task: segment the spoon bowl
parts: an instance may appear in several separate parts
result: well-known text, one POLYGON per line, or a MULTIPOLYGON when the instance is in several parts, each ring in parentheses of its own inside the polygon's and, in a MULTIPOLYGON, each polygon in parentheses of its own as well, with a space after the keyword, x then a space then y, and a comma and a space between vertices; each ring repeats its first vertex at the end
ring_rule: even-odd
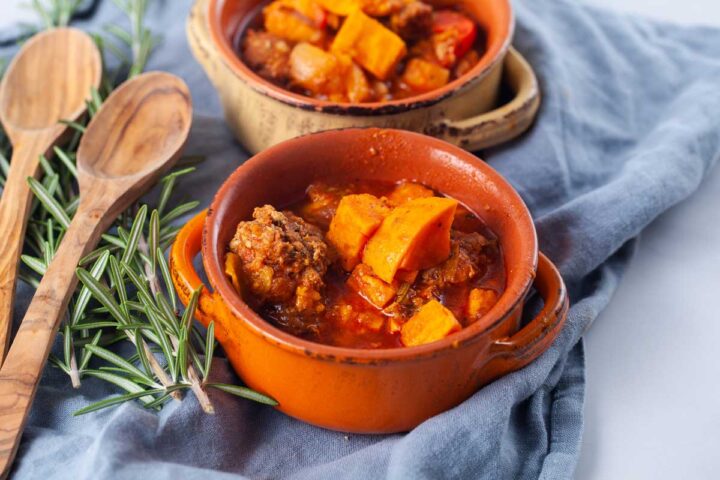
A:
POLYGON ((172 75, 154 71, 124 85, 109 96, 102 109, 87 128, 78 151, 78 170, 81 175, 81 189, 85 177, 112 179, 131 177, 144 177, 149 172, 160 169, 181 149, 188 136, 191 120, 190 94, 183 81, 172 75), (123 129, 112 128, 119 124, 128 125, 123 129))
POLYGON ((58 124, 61 119, 74 120, 84 113, 86 108, 85 102, 93 87, 98 88, 101 74, 101 62, 100 55, 94 42, 88 35, 79 30, 71 28, 57 28, 38 34, 29 40, 9 65, 0 88, 0 119, 12 142, 20 141, 23 132, 64 127, 58 124))
POLYGON ((91 89, 99 87, 102 73, 101 56, 93 40, 80 30, 69 28, 57 28, 36 35, 27 42, 9 65, 0 87, 0 120, 13 146, 11 164, 0 202, 0 235, 4 239, 0 251, 0 365, 3 360, 9 341, 18 264, 23 245, 27 219, 32 198, 27 182, 27 177, 36 177, 39 172, 39 158, 61 141, 67 128, 60 120, 77 120, 86 110, 86 100, 91 97, 91 89))

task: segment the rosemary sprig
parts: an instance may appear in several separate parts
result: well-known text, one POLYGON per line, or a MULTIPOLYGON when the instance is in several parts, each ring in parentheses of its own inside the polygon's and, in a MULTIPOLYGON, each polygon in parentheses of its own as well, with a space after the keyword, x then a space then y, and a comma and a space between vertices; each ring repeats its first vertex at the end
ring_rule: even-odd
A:
MULTIPOLYGON (((147 408, 159 409, 171 398, 180 400, 184 391, 192 391, 206 413, 214 412, 206 390, 213 388, 265 404, 276 405, 273 399, 244 387, 210 382, 212 359, 215 352, 214 325, 210 325, 205 335, 193 322, 199 291, 195 291, 187 308, 181 314, 164 254, 179 230, 172 222, 194 210, 199 203, 195 201, 182 202, 174 206, 174 189, 179 179, 195 170, 191 167, 178 169, 161 179, 157 205, 139 204, 122 213, 109 231, 104 234, 98 248, 82 259, 77 270, 79 285, 71 300, 61 331, 63 349, 61 356, 51 355, 49 361, 68 375, 74 388, 80 387, 82 380, 91 377, 114 385, 126 393, 96 403, 77 411, 76 416, 136 399, 147 408)), ((51 262, 79 203, 77 186, 76 149, 85 130, 85 122, 65 122, 74 132, 65 149, 55 148, 51 157, 41 159, 42 174, 39 180, 27 179, 35 197, 28 226, 20 278, 36 287, 51 262)), ((99 91, 93 90, 87 106, 89 119, 99 110, 104 99, 123 78, 122 72, 127 71, 126 79, 142 72, 156 40, 143 23, 147 0, 114 0, 130 19, 130 32, 115 26, 105 28, 120 44, 95 35, 98 45, 117 55, 124 64, 115 73, 105 72, 103 88, 99 91), (124 53, 123 48, 130 49, 130 56, 124 53)), ((50 5, 34 0, 33 4, 47 27, 68 23, 80 0, 50 0, 50 5)), ((10 144, 0 128, 0 182, 4 183, 9 166, 10 144)))
MULTIPOLYGON (((106 25, 105 30, 122 43, 126 44, 130 48, 133 60, 130 66, 128 77, 133 77, 143 71, 152 50, 159 40, 159 38, 153 36, 150 30, 146 28, 144 23, 145 13, 147 9, 147 0, 112 0, 121 10, 125 12, 130 21, 130 33, 114 25, 106 25)), ((127 62, 126 56, 111 42, 106 42, 107 47, 118 56, 121 61, 125 60, 127 62)))
POLYGON ((83 0, 32 0, 30 5, 39 15, 43 23, 44 28, 49 28, 67 26, 75 12, 77 11, 83 0))

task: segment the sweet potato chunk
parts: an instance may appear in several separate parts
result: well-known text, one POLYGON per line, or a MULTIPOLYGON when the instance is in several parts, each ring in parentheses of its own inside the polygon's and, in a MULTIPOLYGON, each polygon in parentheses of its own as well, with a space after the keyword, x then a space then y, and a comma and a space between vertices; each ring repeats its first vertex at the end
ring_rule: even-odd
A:
POLYGON ((497 301, 497 295, 493 290, 478 288, 473 288, 469 294, 468 298, 468 302, 466 306, 466 313, 467 317, 471 322, 476 320, 488 312, 497 301))
MULTIPOLYGON (((266 31, 278 37, 286 39, 292 42, 308 42, 316 44, 322 41, 324 37, 324 23, 320 19, 307 17, 301 12, 294 8, 286 2, 274 2, 263 9, 264 20, 264 24, 266 31)), ((317 6, 321 14, 325 12, 318 6, 317 6)))
POLYGON ((389 202, 397 206, 401 205, 415 199, 434 197, 435 195, 433 191, 417 183, 409 182, 402 182, 396 186, 393 190, 387 197, 389 202))
POLYGON ((406 46, 404 41, 396 34, 378 22, 359 10, 355 10, 347 18, 340 29, 331 46, 331 50, 336 53, 348 55, 377 78, 384 80, 392 73, 396 65, 406 53, 406 46))
POLYGON ((314 94, 331 95, 344 93, 344 86, 342 80, 342 66, 334 55, 308 43, 299 43, 293 49, 290 55, 290 77, 294 83, 308 90, 314 94))
POLYGON ((368 241, 363 254, 363 262, 371 267, 376 275, 387 283, 391 283, 399 269, 414 271, 432 267, 446 259, 450 253, 450 230, 457 204, 456 200, 440 197, 415 199, 394 209, 385 219, 374 235, 368 241))
POLYGON ((346 80, 346 91, 347 97, 350 102, 357 103, 367 101, 370 97, 372 93, 370 86, 363 70, 354 62, 350 60, 350 64, 347 69, 346 80))
POLYGON ((361 8, 361 0, 318 0, 319 4, 328 11, 334 14, 341 16, 345 16, 349 15, 354 11, 361 8))
POLYGON ((390 213, 390 209, 381 199, 369 194, 344 195, 339 204, 337 210, 331 222, 327 236, 327 240, 336 250, 340 256, 342 265, 345 270, 350 271, 360 262, 363 250, 368 240, 380 226, 384 219, 390 213))
POLYGON ((242 290, 242 286, 240 273, 242 268, 241 260, 239 256, 232 252, 228 252, 226 256, 225 263, 225 273, 230 279, 233 286, 239 294, 242 290))
POLYGON ((450 76, 450 71, 434 63, 418 58, 413 58, 408 62, 402 77, 403 82, 414 91, 419 92, 427 92, 441 87, 447 84, 450 76))
POLYGON ((451 311, 444 307, 441 303, 436 300, 432 300, 420 308, 420 310, 403 325, 401 331, 401 341, 406 346, 413 346, 425 344, 439 340, 457 331, 461 330, 462 327, 451 311))
POLYGON ((383 308, 395 297, 397 290, 392 284, 387 283, 375 276, 371 268, 363 264, 358 264, 353 271, 347 282, 347 285, 370 303, 378 308, 383 308))

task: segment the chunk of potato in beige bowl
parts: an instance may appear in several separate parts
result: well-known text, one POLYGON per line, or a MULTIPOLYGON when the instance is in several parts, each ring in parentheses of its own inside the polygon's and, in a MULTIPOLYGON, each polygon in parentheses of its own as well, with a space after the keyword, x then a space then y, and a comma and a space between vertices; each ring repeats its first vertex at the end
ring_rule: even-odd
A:
POLYGON ((278 400, 280 411, 307 422, 335 430, 365 433, 387 433, 409 430, 430 417, 452 408, 494 379, 525 366, 547 350, 561 330, 569 306, 563 280, 551 262, 538 251, 534 222, 519 195, 496 171, 466 151, 442 141, 407 131, 371 129, 347 129, 313 134, 287 141, 263 151, 238 168, 226 181, 213 199, 207 218, 199 216, 187 224, 179 234, 170 254, 173 280, 184 302, 202 283, 193 266, 193 259, 200 251, 211 289, 203 287, 196 315, 206 325, 213 320, 216 334, 235 370, 249 386, 278 400), (269 204, 281 208, 302 199, 308 186, 318 180, 340 185, 352 179, 394 182, 411 179, 458 200, 478 216, 497 234, 503 254, 506 277, 505 290, 482 320, 436 342, 403 348, 361 349, 332 346, 295 337, 264 320, 245 303, 224 271, 227 248, 239 222, 251 218, 254 207, 269 204), (526 326, 518 328, 523 306, 533 284, 543 298, 545 307, 526 326))
POLYGON ((263 1, 253 0, 197 0, 188 19, 187 34, 193 53, 204 69, 218 92, 228 124, 241 143, 253 154, 281 141, 316 131, 341 128, 370 126, 411 130, 434 136, 469 150, 474 150, 502 143, 524 132, 531 124, 539 107, 540 97, 536 78, 529 64, 510 46, 514 28, 514 19, 509 0, 466 0, 462 2, 465 10, 472 15, 486 35, 486 48, 478 63, 466 74, 434 91, 400 100, 372 103, 334 103, 315 99, 292 92, 261 78, 242 61, 237 52, 238 38, 263 1), (510 98, 501 100, 501 82, 505 83, 510 98))

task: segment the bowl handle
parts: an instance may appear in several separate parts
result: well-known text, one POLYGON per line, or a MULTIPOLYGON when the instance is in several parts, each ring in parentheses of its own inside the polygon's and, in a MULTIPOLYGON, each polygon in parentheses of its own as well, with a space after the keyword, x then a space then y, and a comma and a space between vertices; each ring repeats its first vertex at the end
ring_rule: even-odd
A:
POLYGON ((506 337, 496 340, 491 348, 492 361, 484 368, 489 369, 488 376, 493 379, 524 367, 530 363, 546 351, 559 334, 565 322, 569 307, 569 302, 565 284, 556 267, 546 256, 540 253, 536 278, 534 283, 535 287, 544 300, 544 306, 535 318, 510 337, 506 337))
POLYGON ((518 51, 511 47, 505 58, 503 68, 503 82, 513 92, 514 96, 509 102, 490 111, 468 118, 460 120, 444 119, 433 125, 426 132, 460 146, 469 151, 473 151, 498 145, 518 136, 527 130, 533 122, 539 108, 541 97, 537 79, 531 66, 518 51))
POLYGON ((178 234, 170 252, 170 270, 173 283, 180 299, 183 304, 187 305, 194 290, 202 287, 195 316, 206 328, 211 321, 215 321, 215 335, 221 342, 227 337, 227 333, 223 325, 219 325, 221 319, 225 317, 228 313, 223 301, 203 283, 193 265, 193 261, 201 249, 203 230, 207 209, 198 214, 185 225, 178 234))

